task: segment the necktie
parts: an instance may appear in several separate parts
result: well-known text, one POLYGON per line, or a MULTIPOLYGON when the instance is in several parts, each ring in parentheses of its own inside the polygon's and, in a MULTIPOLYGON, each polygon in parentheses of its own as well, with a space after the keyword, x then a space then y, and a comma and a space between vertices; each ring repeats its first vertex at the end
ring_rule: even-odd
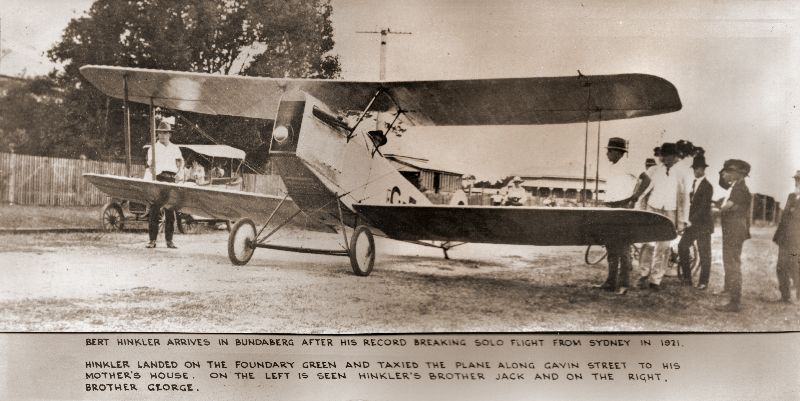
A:
POLYGON ((693 182, 692 191, 691 189, 690 197, 693 197, 694 194, 696 189, 696 186, 698 179, 695 179, 693 182))

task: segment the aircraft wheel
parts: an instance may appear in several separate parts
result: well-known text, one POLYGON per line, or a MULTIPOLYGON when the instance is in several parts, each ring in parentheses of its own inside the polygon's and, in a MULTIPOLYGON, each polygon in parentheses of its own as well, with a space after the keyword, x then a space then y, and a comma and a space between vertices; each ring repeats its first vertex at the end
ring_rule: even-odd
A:
POLYGON ((249 261, 253 254, 255 249, 256 231, 255 225, 252 220, 246 218, 238 221, 231 230, 228 241, 228 254, 229 258, 234 265, 245 265, 249 261))
POLYGON ((355 275, 360 276, 368 276, 371 272, 373 268, 375 259, 375 250, 374 237, 368 227, 364 226, 357 226, 353 234, 350 245, 350 259, 352 268, 355 275))
POLYGON ((116 202, 110 202, 103 206, 101 213, 101 221, 103 230, 109 232, 123 231, 124 225, 124 216, 121 208, 116 202))
POLYGON ((586 250, 585 255, 585 262, 590 265, 593 265, 599 263, 605 259, 607 255, 607 251, 605 247, 601 246, 594 245, 589 245, 586 250))

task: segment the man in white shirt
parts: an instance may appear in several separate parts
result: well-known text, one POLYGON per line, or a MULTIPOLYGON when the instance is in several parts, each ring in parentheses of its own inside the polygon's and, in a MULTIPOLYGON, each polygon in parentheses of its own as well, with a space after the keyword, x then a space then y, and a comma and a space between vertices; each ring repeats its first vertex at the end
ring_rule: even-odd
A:
MULTIPOLYGON (((168 182, 175 182, 175 177, 178 171, 178 163, 185 164, 179 147, 170 142, 170 138, 172 130, 170 124, 162 121, 156 130, 158 140, 153 148, 148 151, 147 156, 147 164, 151 171, 155 171, 157 181, 168 182), (153 153, 155 153, 155 163, 153 163, 153 153)), ((150 207, 148 228, 149 242, 146 248, 155 248, 157 236, 159 229, 159 221, 161 205, 153 204, 150 207)), ((177 248, 173 242, 174 225, 175 215, 173 209, 165 209, 165 224, 164 229, 166 242, 168 248, 177 248)))
MULTIPOLYGON (((609 139, 606 155, 610 163, 606 177, 606 193, 605 206, 617 208, 632 208, 649 184, 649 178, 641 167, 637 168, 624 156, 627 151, 627 141, 622 138, 614 137, 609 139)), ((614 241, 606 244, 608 267, 608 275, 604 283, 594 287, 616 292, 620 295, 625 295, 629 286, 629 275, 632 268, 630 249, 630 243, 614 241)))
POLYGON ((508 190, 506 196, 506 206, 522 206, 526 205, 528 199, 528 195, 526 190, 520 184, 524 181, 519 177, 513 177, 513 185, 508 187, 508 190))
MULTIPOLYGON (((647 173, 651 180, 646 210, 660 214, 670 219, 679 231, 683 230, 688 220, 689 212, 689 194, 687 190, 686 175, 684 169, 677 165, 678 159, 676 143, 665 143, 660 147, 661 164, 650 168, 647 173)), ((663 241, 653 244, 646 244, 643 248, 639 267, 640 271, 639 286, 658 290, 667 267, 670 254, 670 241, 663 241)))

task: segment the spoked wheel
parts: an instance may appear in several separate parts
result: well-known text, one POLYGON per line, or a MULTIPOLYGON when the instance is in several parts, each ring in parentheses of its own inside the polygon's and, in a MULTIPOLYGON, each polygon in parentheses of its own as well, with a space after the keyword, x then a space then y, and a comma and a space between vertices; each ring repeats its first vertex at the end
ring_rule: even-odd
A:
POLYGON ((105 204, 101 212, 101 221, 103 230, 109 232, 114 232, 123 230, 124 226, 124 216, 121 207, 116 203, 112 202, 105 204))
POLYGON ((255 249, 256 233, 255 225, 252 220, 246 218, 238 221, 231 230, 228 241, 228 254, 229 258, 234 265, 245 265, 249 261, 253 254, 255 249))
POLYGON ((590 265, 593 265, 599 263, 605 259, 607 255, 607 251, 605 247, 596 245, 589 245, 586 250, 585 255, 585 262, 590 265))
POLYGON ((360 276, 368 276, 373 269, 375 257, 375 250, 374 237, 368 227, 364 226, 357 226, 353 234, 350 245, 350 259, 352 268, 355 275, 360 276))
POLYGON ((199 224, 191 215, 180 213, 178 213, 176 217, 178 229, 182 234, 193 234, 198 232, 199 228, 199 224))
MULTIPOLYGON (((690 260, 689 262, 691 274, 692 277, 698 277, 700 270, 699 265, 699 261, 698 250, 696 242, 693 242, 689 250, 689 256, 690 260)), ((680 266, 680 260, 678 252, 677 247, 671 247, 670 252, 669 267, 674 267, 677 272, 677 276, 682 278, 682 274, 680 266)))

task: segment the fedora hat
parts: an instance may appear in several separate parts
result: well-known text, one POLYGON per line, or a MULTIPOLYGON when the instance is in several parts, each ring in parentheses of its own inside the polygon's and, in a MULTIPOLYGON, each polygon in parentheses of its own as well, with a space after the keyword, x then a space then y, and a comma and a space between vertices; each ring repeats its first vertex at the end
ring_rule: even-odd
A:
POLYGON ((625 139, 617 137, 611 137, 613 138, 609 138, 608 145, 605 147, 608 149, 612 149, 619 150, 624 152, 628 152, 627 146, 627 142, 625 139))
POLYGON ((660 148, 660 156, 674 155, 678 155, 678 151, 677 146, 675 143, 663 143, 660 148))
POLYGON ((693 162, 691 166, 692 168, 696 168, 700 167, 704 168, 709 166, 706 163, 705 157, 702 155, 698 155, 693 158, 693 162))
POLYGON ((156 132, 164 132, 171 133, 172 129, 171 125, 167 122, 163 121, 161 121, 156 129, 156 132))
POLYGON ((646 169, 647 168, 657 165, 654 158, 647 158, 645 162, 646 169))
POLYGON ((748 176, 751 168, 750 164, 742 160, 736 159, 730 159, 725 161, 722 169, 720 173, 724 171, 732 171, 740 173, 744 175, 744 176, 748 176))
POLYGON ((798 179, 800 179, 800 170, 797 170, 793 177, 793 178, 798 179))

